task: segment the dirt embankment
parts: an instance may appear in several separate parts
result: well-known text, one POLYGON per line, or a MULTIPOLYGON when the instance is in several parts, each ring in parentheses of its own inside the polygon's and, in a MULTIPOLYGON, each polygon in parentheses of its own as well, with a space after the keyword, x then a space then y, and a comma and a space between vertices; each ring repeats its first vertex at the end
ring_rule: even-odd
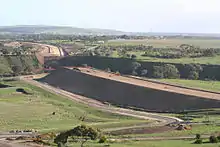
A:
POLYGON ((41 64, 43 65, 44 63, 45 57, 60 57, 64 56, 64 52, 62 48, 59 48, 55 46, 51 45, 37 43, 27 42, 22 42, 22 44, 31 45, 39 51, 36 52, 36 56, 38 60, 40 63, 41 64))
POLYGON ((120 79, 124 77, 117 76, 115 77, 109 77, 103 73, 94 73, 97 75, 88 75, 92 73, 89 70, 87 74, 67 69, 59 69, 54 71, 49 75, 44 78, 40 79, 40 81, 47 83, 55 87, 58 87, 64 90, 81 95, 101 101, 106 102, 124 107, 142 108, 142 109, 150 111, 165 112, 163 111, 173 112, 177 112, 187 110, 191 110, 213 108, 220 108, 220 101, 216 99, 206 98, 202 95, 194 95, 186 93, 177 93, 177 88, 172 91, 165 88, 161 91, 161 87, 157 87, 160 85, 154 85, 154 87, 148 83, 144 86, 139 83, 137 86, 136 81, 132 81, 132 78, 126 79, 120 79))

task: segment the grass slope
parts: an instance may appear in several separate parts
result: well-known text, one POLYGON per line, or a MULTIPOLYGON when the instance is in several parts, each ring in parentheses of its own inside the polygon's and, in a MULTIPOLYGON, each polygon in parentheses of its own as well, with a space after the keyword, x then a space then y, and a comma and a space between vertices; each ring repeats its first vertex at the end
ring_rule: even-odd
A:
POLYGON ((105 113, 90 107, 75 102, 67 99, 63 97, 50 93, 42 89, 25 83, 20 81, 13 81, 9 82, 1 82, 4 84, 14 86, 9 88, 0 88, 0 131, 7 131, 13 129, 36 129, 42 132, 54 131, 58 131, 72 128, 77 125, 82 123, 91 125, 97 127, 102 128, 106 128, 125 126, 130 126, 134 124, 142 123, 146 123, 150 122, 146 120, 142 120, 130 117, 113 114, 109 113, 105 113), (32 95, 26 95, 16 92, 16 88, 24 88, 28 92, 32 95), (82 116, 86 116, 83 122, 79 119, 82 116), (52 115, 53 111, 57 114, 52 115))
POLYGON ((0 75, 3 74, 9 74, 13 73, 13 66, 19 67, 17 68, 20 69, 16 72, 18 75, 18 71, 23 72, 24 72, 26 68, 30 71, 34 71, 33 72, 37 69, 42 67, 41 66, 36 59, 36 57, 34 56, 0 56, 0 75))
POLYGON ((168 83, 175 84, 188 87, 196 88, 200 89, 213 91, 220 92, 220 82, 218 81, 205 81, 195 80, 191 80, 175 79, 157 79, 157 81, 159 81, 168 83))

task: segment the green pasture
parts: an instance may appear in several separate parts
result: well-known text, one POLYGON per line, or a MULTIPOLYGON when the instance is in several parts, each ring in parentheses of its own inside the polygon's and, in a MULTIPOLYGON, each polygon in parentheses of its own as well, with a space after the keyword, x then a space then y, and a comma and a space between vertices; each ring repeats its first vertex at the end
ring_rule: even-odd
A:
POLYGON ((0 131, 8 131, 14 129, 36 129, 42 132, 55 131, 70 129, 77 125, 81 124, 85 124, 89 125, 103 129, 115 128, 123 126, 132 126, 139 123, 141 124, 150 122, 147 120, 143 120, 125 116, 109 113, 104 112, 73 101, 69 100, 64 97, 53 94, 42 89, 28 84, 21 81, 12 81, 10 82, 0 82, 14 87, 6 88, 0 88, 0 131), (24 95, 26 94, 16 92, 16 88, 23 88, 27 92, 31 95, 24 95), (55 115, 51 114, 55 111, 55 115))

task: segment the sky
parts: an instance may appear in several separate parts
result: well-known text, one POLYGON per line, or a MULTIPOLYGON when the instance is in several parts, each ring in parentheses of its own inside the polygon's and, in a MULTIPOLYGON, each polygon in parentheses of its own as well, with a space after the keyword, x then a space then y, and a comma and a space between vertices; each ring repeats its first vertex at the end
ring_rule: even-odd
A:
POLYGON ((1 7, 0 10, 0 26, 17 25, 42 25, 65 26, 70 26, 84 28, 92 28, 113 29, 131 32, 170 32, 193 33, 220 33, 220 0, 0 0, 1 7))

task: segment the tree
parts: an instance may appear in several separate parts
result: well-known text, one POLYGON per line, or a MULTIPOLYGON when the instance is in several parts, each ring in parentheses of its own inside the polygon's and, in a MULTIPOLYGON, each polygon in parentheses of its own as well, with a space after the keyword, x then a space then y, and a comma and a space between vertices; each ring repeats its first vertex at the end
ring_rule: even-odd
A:
POLYGON ((61 145, 61 146, 67 143, 68 136, 67 132, 61 132, 59 135, 58 134, 54 140, 54 143, 58 144, 58 146, 61 145))
POLYGON ((136 59, 137 56, 133 54, 131 55, 131 59, 136 59))
POLYGON ((75 140, 75 139, 81 142, 81 147, 83 147, 86 142, 91 139, 91 140, 95 140, 99 137, 100 131, 91 127, 85 126, 86 125, 82 125, 78 126, 71 130, 64 132, 63 132, 58 135, 57 136, 54 140, 54 143, 58 144, 62 144, 65 145, 67 143, 68 137, 72 136, 73 139, 75 140))
POLYGON ((196 134, 196 139, 201 139, 201 134, 196 134))
POLYGON ((148 74, 148 70, 147 69, 143 69, 141 72, 141 76, 146 76, 148 74))
POLYGON ((203 71, 203 67, 201 65, 197 64, 187 64, 186 67, 186 71, 187 77, 188 79, 192 79, 195 80, 199 78, 199 73, 203 71))
POLYGON ((195 80, 197 80, 199 77, 199 73, 196 71, 190 71, 188 77, 188 79, 195 80))
POLYGON ((70 134, 68 135, 75 137, 77 137, 81 142, 81 147, 83 147, 86 142, 90 139, 92 140, 96 140, 98 138, 99 134, 98 130, 94 129, 94 128, 83 125, 79 126, 78 126, 74 128, 74 129, 69 132, 70 134))
POLYGON ((141 64, 137 62, 132 62, 131 69, 132 67, 132 71, 136 70, 141 67, 141 64))
POLYGON ((219 141, 217 137, 215 136, 210 136, 209 140, 211 144, 212 143, 218 143, 219 141))
POLYGON ((178 69, 174 66, 176 65, 169 64, 165 64, 163 68, 164 74, 164 78, 179 78, 180 76, 178 69))
POLYGON ((12 70, 14 74, 19 75, 19 74, 22 70, 22 67, 20 66, 15 65, 11 67, 12 70))
POLYGON ((153 70, 152 77, 155 78, 164 78, 163 67, 161 66, 153 66, 153 70))
POLYGON ((107 139, 105 136, 101 136, 99 142, 100 143, 104 143, 108 140, 107 139))
POLYGON ((1 53, 2 51, 3 55, 5 55, 9 54, 9 51, 7 49, 3 48, 2 47, 1 53))

